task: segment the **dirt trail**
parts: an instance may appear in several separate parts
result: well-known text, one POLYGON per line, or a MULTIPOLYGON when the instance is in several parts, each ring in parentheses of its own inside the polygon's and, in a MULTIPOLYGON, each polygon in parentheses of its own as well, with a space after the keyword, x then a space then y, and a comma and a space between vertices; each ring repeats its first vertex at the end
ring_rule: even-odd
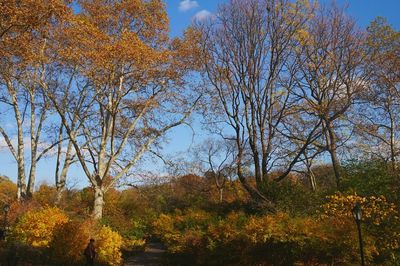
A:
POLYGON ((134 256, 127 259, 125 261, 124 265, 127 266, 157 266, 162 265, 162 259, 166 251, 164 246, 160 243, 148 243, 145 250, 141 252, 139 252, 134 256))

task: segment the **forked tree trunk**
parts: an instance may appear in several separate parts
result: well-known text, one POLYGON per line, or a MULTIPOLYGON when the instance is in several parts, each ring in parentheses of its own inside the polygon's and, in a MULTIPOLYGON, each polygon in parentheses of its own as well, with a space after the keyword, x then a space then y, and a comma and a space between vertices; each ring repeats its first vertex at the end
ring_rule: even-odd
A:
POLYGON ((309 177, 310 185, 313 192, 316 192, 317 188, 315 176, 313 172, 311 171, 308 173, 309 177))
POLYGON ((56 205, 60 204, 65 188, 69 167, 72 163, 73 159, 73 155, 71 158, 71 152, 73 147, 71 141, 69 141, 67 148, 66 155, 65 153, 64 163, 60 174, 59 175, 59 170, 61 157, 62 141, 61 143, 62 135, 62 127, 60 130, 60 140, 59 138, 60 143, 58 146, 57 160, 57 164, 55 173, 56 191, 56 205))
POLYGON ((312 169, 312 159, 308 158, 306 152, 305 155, 305 164, 307 169, 307 173, 306 174, 308 178, 310 185, 311 188, 313 192, 316 192, 317 188, 316 182, 316 178, 314 173, 312 169))

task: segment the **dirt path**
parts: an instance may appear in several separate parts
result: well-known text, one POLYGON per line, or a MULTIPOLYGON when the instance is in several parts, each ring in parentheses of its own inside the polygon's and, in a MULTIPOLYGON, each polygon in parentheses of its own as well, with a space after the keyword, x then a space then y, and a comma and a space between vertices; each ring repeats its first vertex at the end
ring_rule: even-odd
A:
POLYGON ((125 261, 124 265, 127 266, 157 266, 162 265, 162 259, 166 251, 164 246, 160 243, 149 243, 146 247, 145 251, 141 252, 139 252, 134 256, 127 259, 125 261))

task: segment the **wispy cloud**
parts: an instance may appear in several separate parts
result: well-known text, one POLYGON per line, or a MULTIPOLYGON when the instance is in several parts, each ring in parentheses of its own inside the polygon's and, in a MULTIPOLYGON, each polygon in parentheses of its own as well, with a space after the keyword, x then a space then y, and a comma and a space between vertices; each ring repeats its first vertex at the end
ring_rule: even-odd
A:
POLYGON ((199 22, 200 22, 213 17, 213 15, 210 11, 206 10, 202 10, 198 12, 193 16, 193 20, 199 22))
POLYGON ((1 137, 0 140, 0 151, 6 150, 8 146, 7 145, 6 140, 5 142, 4 138, 1 137))
MULTIPOLYGON (((0 153, 5 152, 10 152, 8 145, 5 140, 1 135, 0 138, 0 153)), ((31 141, 30 137, 26 136, 23 138, 24 146, 24 152, 26 153, 30 152, 31 148, 31 141)), ((38 143, 38 154, 39 154, 46 149, 52 145, 51 143, 45 141, 43 142, 38 143)), ((57 145, 50 150, 46 152, 45 156, 48 157, 52 157, 56 155, 57 153, 57 145)), ((18 141, 17 136, 13 136, 10 140, 12 145, 15 150, 17 150, 17 145, 18 141)), ((66 145, 63 145, 62 149, 62 153, 65 154, 67 150, 67 149, 66 145)))
POLYGON ((197 2, 198 1, 190 0, 184 0, 180 2, 179 6, 179 10, 183 12, 188 11, 188 10, 197 8, 199 6, 197 2))

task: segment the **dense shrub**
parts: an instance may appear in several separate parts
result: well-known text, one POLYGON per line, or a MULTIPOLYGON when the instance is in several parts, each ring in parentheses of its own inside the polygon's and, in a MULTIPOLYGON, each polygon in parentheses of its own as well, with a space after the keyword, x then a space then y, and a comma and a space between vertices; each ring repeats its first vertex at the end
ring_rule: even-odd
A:
MULTIPOLYGON (((298 214, 313 214, 322 202, 319 194, 313 192, 299 182, 296 182, 292 180, 284 180, 280 182, 272 181, 268 181, 264 190, 265 195, 268 195, 268 197, 275 205, 275 209, 278 211, 285 212, 289 213, 293 215, 298 214)), ((262 213, 262 210, 258 210, 257 213, 262 213)))
POLYGON ((34 200, 43 206, 49 205, 47 206, 54 206, 54 205, 56 201, 56 194, 57 192, 55 187, 45 184, 41 184, 39 188, 34 194, 33 196, 34 200))
POLYGON ((359 263, 359 257, 358 236, 354 220, 351 214, 351 209, 354 203, 361 200, 364 210, 364 234, 365 256, 368 264, 395 261, 398 244, 398 229, 390 233, 381 226, 388 226, 393 229, 398 225, 398 217, 395 206, 387 201, 382 197, 363 198, 358 196, 343 196, 338 194, 329 198, 327 203, 323 205, 320 212, 310 216, 292 216, 284 212, 260 216, 250 215, 240 212, 233 212, 225 217, 216 217, 209 213, 191 210, 186 212, 177 211, 173 214, 162 214, 153 223, 153 233, 163 241, 176 260, 170 263, 206 265, 255 265, 259 264, 274 265, 293 265, 297 263, 308 264, 319 264, 352 265, 359 263), (383 231, 388 234, 382 236, 383 231))
POLYGON ((398 174, 392 171, 389 164, 380 160, 360 161, 353 160, 348 162, 347 163, 344 168, 345 172, 345 177, 342 183, 344 191, 352 192, 356 192, 361 195, 368 196, 373 196, 382 195, 393 202, 399 202, 399 179, 398 174))
POLYGON ((53 207, 46 207, 41 209, 29 211, 22 216, 13 230, 12 234, 15 239, 22 243, 28 244, 33 247, 49 247, 50 242, 53 240, 53 236, 55 231, 64 224, 68 222, 69 218, 64 212, 57 208, 53 207))
POLYGON ((30 263, 44 263, 48 261, 55 265, 81 265, 84 261, 83 251, 88 243, 90 238, 94 238, 97 254, 97 262, 101 265, 108 265, 112 266, 121 265, 122 261, 121 249, 123 240, 119 233, 115 232, 110 228, 95 221, 89 220, 70 220, 66 214, 58 208, 52 207, 45 207, 40 209, 26 212, 19 220, 12 232, 12 239, 16 241, 9 242, 16 244, 9 248, 15 254, 19 253, 32 254, 28 256, 22 255, 20 259, 30 263))
POLYGON ((181 211, 177 211, 174 215, 169 215, 161 214, 158 219, 155 220, 152 225, 153 229, 153 234, 161 239, 166 245, 170 252, 174 253, 185 252, 189 251, 191 249, 196 250, 196 240, 207 228, 211 221, 212 215, 204 211, 187 210, 189 211, 182 213, 181 211))
POLYGON ((67 223, 60 227, 55 233, 53 240, 51 244, 51 255, 53 262, 62 265, 74 265, 83 264, 84 259, 83 252, 87 244, 94 233, 92 232, 93 228, 91 221, 80 221, 74 220, 67 223))
POLYGON ((125 251, 130 252, 139 250, 143 250, 145 247, 146 242, 145 239, 149 234, 149 230, 148 225, 149 221, 142 219, 139 217, 133 217, 127 224, 129 227, 129 229, 122 232, 124 240, 123 247, 125 251))
POLYGON ((121 265, 122 261, 121 247, 123 243, 122 237, 117 232, 113 231, 107 226, 102 226, 100 230, 96 233, 97 243, 97 248, 98 258, 99 262, 107 265, 114 266, 121 265))
POLYGON ((51 244, 51 255, 53 262, 59 265, 77 265, 82 264, 84 259, 83 252, 91 237, 95 239, 96 252, 98 253, 97 260, 101 265, 108 265, 112 266, 117 265, 121 265, 122 261, 121 249, 122 245, 122 237, 117 232, 113 231, 107 226, 103 226, 92 220, 87 220, 83 221, 71 221, 65 224, 56 231, 55 236, 51 244))
POLYGON ((374 259, 376 262, 395 261, 400 258, 400 217, 397 206, 393 203, 389 202, 384 196, 371 196, 363 197, 356 194, 344 195, 338 193, 328 197, 329 201, 323 207, 323 217, 327 217, 345 220, 353 220, 351 210, 357 202, 361 205, 363 213, 363 225, 368 235, 374 239, 374 248, 376 249, 374 253, 374 259))

